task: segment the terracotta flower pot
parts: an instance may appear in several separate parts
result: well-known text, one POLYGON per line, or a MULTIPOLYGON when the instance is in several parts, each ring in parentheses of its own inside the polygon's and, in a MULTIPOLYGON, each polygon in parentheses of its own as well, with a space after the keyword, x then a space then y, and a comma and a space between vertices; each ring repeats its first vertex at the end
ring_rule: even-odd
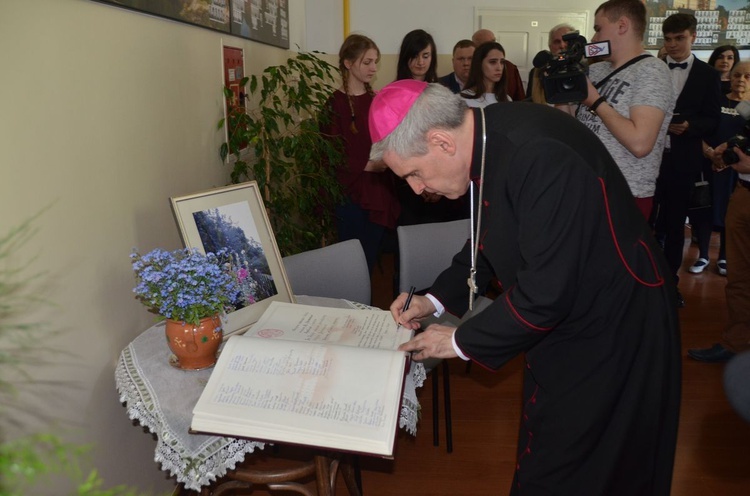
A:
POLYGON ((165 329, 168 346, 177 359, 176 366, 182 369, 195 370, 211 367, 216 363, 218 349, 222 341, 223 333, 220 319, 218 315, 201 319, 199 326, 167 319, 165 329))

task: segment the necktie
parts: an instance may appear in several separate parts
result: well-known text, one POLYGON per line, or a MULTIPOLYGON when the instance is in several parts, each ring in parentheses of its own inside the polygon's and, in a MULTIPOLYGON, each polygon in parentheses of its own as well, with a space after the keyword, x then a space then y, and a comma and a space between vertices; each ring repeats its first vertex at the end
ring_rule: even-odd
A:
POLYGON ((672 69, 678 68, 683 69, 683 70, 687 68, 688 64, 687 62, 682 62, 684 63, 668 63, 669 68, 672 69))

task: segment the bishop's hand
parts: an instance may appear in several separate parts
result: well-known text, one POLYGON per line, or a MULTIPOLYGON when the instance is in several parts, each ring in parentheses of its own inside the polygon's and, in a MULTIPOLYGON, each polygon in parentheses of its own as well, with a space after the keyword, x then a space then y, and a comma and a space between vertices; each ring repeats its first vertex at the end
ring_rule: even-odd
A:
POLYGON ((436 309, 434 305, 430 299, 424 296, 417 295, 413 295, 408 310, 403 309, 407 299, 408 293, 401 293, 393 302, 389 308, 395 321, 400 325, 412 330, 421 328, 420 320, 434 313, 436 309))

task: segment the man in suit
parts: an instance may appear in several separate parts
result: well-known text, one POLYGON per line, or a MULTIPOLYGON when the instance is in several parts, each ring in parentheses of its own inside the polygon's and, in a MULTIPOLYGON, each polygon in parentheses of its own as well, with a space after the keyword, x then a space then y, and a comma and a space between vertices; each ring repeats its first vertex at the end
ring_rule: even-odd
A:
MULTIPOLYGON (((506 73, 507 87, 507 92, 513 101, 519 101, 524 100, 526 96, 524 90, 522 81, 518 67, 506 58, 504 61, 504 65, 506 73)), ((472 39, 476 47, 484 43, 497 41, 494 33, 488 29, 480 29, 473 34, 472 39)), ((504 58, 507 54, 503 53, 504 58)))
POLYGON ((472 58, 476 44, 470 40, 464 39, 456 43, 453 49, 453 56, 452 61, 454 72, 440 78, 439 82, 448 88, 454 93, 460 93, 463 89, 468 78, 471 66, 472 58))
MULTIPOLYGON (((670 124, 656 188, 654 218, 656 235, 663 240, 664 253, 677 282, 683 259, 685 217, 688 216, 690 195, 695 183, 700 177, 703 160, 701 141, 713 132, 719 122, 721 108, 720 76, 718 72, 692 54, 692 45, 696 38, 696 18, 691 14, 678 13, 670 16, 663 22, 664 45, 667 52, 666 61, 669 67, 677 99, 670 124)), ((678 290, 678 306, 684 306, 684 301, 678 290)))

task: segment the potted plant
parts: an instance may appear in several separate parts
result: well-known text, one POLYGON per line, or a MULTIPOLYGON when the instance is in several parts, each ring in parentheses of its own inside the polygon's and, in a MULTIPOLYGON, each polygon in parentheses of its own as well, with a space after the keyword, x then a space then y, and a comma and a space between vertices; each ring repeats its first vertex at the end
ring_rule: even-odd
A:
POLYGON ((236 275, 232 268, 231 259, 225 251, 203 254, 199 250, 186 248, 169 252, 158 248, 142 256, 135 250, 130 256, 136 280, 134 291, 136 298, 152 311, 167 320, 165 330, 169 347, 174 354, 169 361, 180 368, 194 370, 209 367, 215 364, 217 351, 223 336, 220 317, 235 304, 240 292, 236 275))
POLYGON ((301 52, 282 65, 265 68, 260 79, 254 75, 241 79, 238 95, 229 88, 223 88, 228 107, 227 118, 219 121, 218 128, 222 129, 226 124, 228 140, 220 146, 220 156, 224 162, 230 156, 234 157, 231 179, 233 183, 256 179, 261 190, 280 251, 284 256, 323 246, 332 241, 334 234, 333 205, 341 199, 340 186, 336 179, 335 170, 342 158, 340 142, 321 132, 321 126, 327 124, 327 102, 334 89, 336 68, 313 54, 301 52))

